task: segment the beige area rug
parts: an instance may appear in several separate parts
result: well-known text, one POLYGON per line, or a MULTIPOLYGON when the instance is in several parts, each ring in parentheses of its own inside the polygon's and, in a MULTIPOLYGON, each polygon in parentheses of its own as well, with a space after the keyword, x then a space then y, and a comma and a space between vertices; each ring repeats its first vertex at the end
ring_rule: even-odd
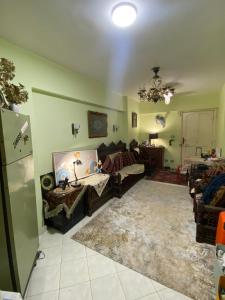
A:
POLYGON ((73 239, 102 254, 132 269, 188 296, 197 300, 213 300, 213 278, 212 274, 214 257, 214 247, 210 245, 195 243, 195 224, 193 218, 192 205, 192 201, 188 193, 188 187, 149 181, 142 179, 120 199, 116 199, 90 222, 74 235, 73 239))

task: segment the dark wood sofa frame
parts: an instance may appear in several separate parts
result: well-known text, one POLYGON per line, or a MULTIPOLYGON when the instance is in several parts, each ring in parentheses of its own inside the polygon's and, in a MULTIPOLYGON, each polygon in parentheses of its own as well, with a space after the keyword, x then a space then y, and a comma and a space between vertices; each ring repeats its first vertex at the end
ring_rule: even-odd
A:
POLYGON ((85 214, 89 216, 89 217, 93 215, 92 214, 114 196, 114 190, 113 179, 111 176, 106 186, 101 195, 99 197, 94 187, 90 186, 89 185, 85 196, 85 214))
POLYGON ((194 205, 194 216, 196 224, 196 241, 200 243, 205 243, 215 245, 216 233, 217 226, 220 212, 221 212, 225 211, 225 207, 217 207, 204 204, 203 200, 201 199, 196 200, 196 196, 195 195, 193 199, 194 205))
MULTIPOLYGON (((45 219, 45 225, 53 227, 64 233, 77 223, 87 215, 90 216, 98 209, 103 205, 109 200, 115 196, 120 198, 123 194, 139 180, 144 177, 144 173, 142 174, 130 175, 122 181, 120 174, 116 175, 111 175, 109 180, 101 196, 99 197, 93 186, 88 186, 86 191, 80 202, 76 208, 70 219, 67 219, 64 211, 61 212, 56 216, 49 219, 45 219)), ((123 152, 127 151, 126 147, 126 143, 120 141, 116 144, 113 142, 107 146, 105 144, 101 144, 97 149, 98 155, 98 159, 104 163, 107 155, 117 152, 123 152)), ((42 189, 42 195, 45 199, 45 193, 42 189)), ((49 174, 54 178, 54 173, 49 174)))
MULTIPOLYGON (((116 175, 111 174, 112 180, 112 184, 114 192, 114 196, 120 198, 124 195, 123 194, 137 182, 142 178, 144 177, 145 173, 140 174, 136 174, 130 175, 123 179, 123 181, 121 180, 121 176, 119 173, 116 175)), ((126 145, 127 144, 120 141, 116 144, 112 142, 110 145, 106 146, 103 142, 103 144, 101 144, 97 150, 98 154, 98 158, 104 163, 105 159, 106 159, 107 155, 117 152, 123 152, 127 151, 126 145)))

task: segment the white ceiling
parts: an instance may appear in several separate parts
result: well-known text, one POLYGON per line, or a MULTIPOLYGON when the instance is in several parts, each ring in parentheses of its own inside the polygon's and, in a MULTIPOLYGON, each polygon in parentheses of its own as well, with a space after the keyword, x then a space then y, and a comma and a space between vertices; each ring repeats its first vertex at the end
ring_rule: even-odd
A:
POLYGON ((124 29, 117 28, 111 23, 110 15, 112 7, 120 1, 113 0, 0 0, 0 35, 21 46, 32 50, 37 53, 65 66, 105 82, 109 88, 137 99, 136 92, 138 87, 151 78, 150 69, 156 65, 161 66, 163 79, 168 82, 178 82, 177 92, 197 92, 220 89, 225 80, 225 0, 130 0, 138 8, 138 16, 135 24, 131 27, 124 29))

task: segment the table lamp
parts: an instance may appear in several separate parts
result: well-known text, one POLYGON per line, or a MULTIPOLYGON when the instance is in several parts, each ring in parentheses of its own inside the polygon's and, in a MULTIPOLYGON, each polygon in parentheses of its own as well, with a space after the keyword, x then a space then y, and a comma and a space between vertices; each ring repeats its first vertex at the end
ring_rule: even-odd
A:
POLYGON ((151 140, 158 139, 158 133, 150 133, 149 136, 149 141, 150 147, 152 145, 153 147, 154 144, 151 144, 151 140))
POLYGON ((79 187, 81 185, 78 181, 78 178, 77 178, 75 166, 78 165, 82 165, 82 164, 81 160, 77 159, 78 160, 74 161, 73 162, 74 173, 75 181, 72 185, 74 187, 79 187))

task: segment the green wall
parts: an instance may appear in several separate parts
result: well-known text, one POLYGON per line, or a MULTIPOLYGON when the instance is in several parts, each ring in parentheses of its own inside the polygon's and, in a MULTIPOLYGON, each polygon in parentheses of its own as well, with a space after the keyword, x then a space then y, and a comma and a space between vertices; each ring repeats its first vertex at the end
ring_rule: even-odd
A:
POLYGON ((94 149, 101 143, 117 142, 127 136, 127 126, 126 122, 127 114, 125 110, 127 105, 124 97, 109 90, 102 83, 88 77, 74 72, 29 51, 16 46, 5 40, 0 39, 0 57, 4 57, 14 61, 16 68, 16 74, 15 81, 20 82, 24 84, 29 93, 29 101, 21 106, 21 113, 30 115, 33 143, 33 149, 35 169, 35 180, 38 224, 40 233, 43 224, 42 213, 42 202, 40 186, 40 175, 52 171, 52 152, 61 150, 90 148, 94 149), (87 111, 90 110, 108 113, 108 138, 88 139, 87 119, 87 111), (77 137, 72 137, 71 126, 72 123, 79 123, 81 127, 77 137), (112 129, 113 124, 120 126, 118 132, 114 133, 112 129))
POLYGON ((224 85, 220 95, 219 105, 217 123, 217 147, 222 149, 222 155, 225 156, 225 85, 224 85))
POLYGON ((170 166, 172 169, 181 164, 181 152, 180 154, 181 149, 180 145, 181 141, 181 114, 177 111, 170 111, 168 112, 163 112, 143 114, 141 116, 141 122, 140 127, 141 125, 140 141, 148 140, 149 132, 158 133, 159 138, 151 142, 153 142, 156 146, 165 146, 164 165, 166 166, 170 166), (157 114, 164 116, 166 120, 166 126, 163 128, 160 124, 156 123, 155 118, 157 114), (169 142, 172 135, 174 137, 174 141, 170 147, 169 142))
POLYGON ((200 110, 212 108, 218 108, 220 96, 218 92, 205 93, 205 94, 185 96, 175 96, 169 105, 165 105, 163 102, 154 104, 155 103, 140 103, 140 141, 148 140, 148 136, 150 132, 155 132, 159 133, 159 139, 155 140, 155 145, 161 145, 165 147, 165 156, 164 165, 169 167, 174 168, 181 164, 181 153, 182 131, 182 112, 189 111, 200 110), (164 128, 159 124, 157 124, 155 118, 157 114, 162 115, 166 117, 166 125, 164 128), (174 141, 170 147, 169 141, 172 136, 174 137, 174 141))
MULTIPOLYGON (((219 116, 218 124, 222 124, 225 131, 224 117, 225 109, 224 103, 225 99, 225 91, 219 100, 219 93, 208 93, 200 95, 185 96, 176 96, 168 106, 163 103, 154 104, 144 103, 139 103, 130 98, 111 91, 103 84, 84 75, 75 72, 37 55, 28 50, 23 49, 3 39, 0 39, 0 56, 12 60, 16 66, 16 80, 24 84, 29 93, 29 101, 22 105, 21 113, 30 115, 33 139, 33 145, 35 169, 35 179, 38 222, 40 232, 43 224, 42 215, 42 203, 40 185, 40 175, 52 171, 52 152, 71 149, 95 148, 101 143, 117 142, 120 138, 128 143, 134 138, 140 141, 147 139, 149 132, 153 129, 160 133, 160 139, 156 142, 165 146, 166 150, 165 158, 170 166, 175 167, 180 161, 181 119, 180 112, 193 110, 222 107, 222 112, 219 116), (108 113, 108 138, 88 139, 87 114, 88 110, 108 113), (165 128, 155 127, 155 115, 159 112, 167 116, 167 124, 165 128), (79 123, 81 127, 79 134, 74 138, 71 133, 71 123, 79 123), (135 111, 138 115, 138 128, 131 128, 131 114, 135 111), (167 145, 172 134, 176 137, 172 146, 167 145), (119 126, 118 132, 114 133, 112 129, 113 124, 119 126)), ((220 145, 223 140, 222 131, 218 137, 220 145)))
POLYGON ((37 93, 33 93, 33 102, 35 114, 33 118, 34 128, 34 135, 37 142, 35 146, 37 154, 38 163, 37 167, 40 174, 44 174, 52 170, 52 152, 68 150, 76 148, 86 148, 88 147, 94 149, 102 143, 108 144, 112 141, 118 141, 124 137, 123 129, 124 113, 112 110, 101 108, 97 108, 98 113, 99 112, 107 113, 108 117, 108 136, 104 138, 88 138, 88 129, 87 114, 88 110, 96 111, 96 107, 93 106, 60 99, 56 97, 49 96, 37 93), (71 124, 74 123, 80 123, 80 128, 79 133, 75 136, 72 135, 71 124), (117 132, 113 132, 113 124, 119 125, 119 129, 117 132))
POLYGON ((140 106, 139 102, 136 101, 129 97, 123 97, 125 98, 126 108, 126 128, 125 126, 126 134, 126 139, 128 145, 133 139, 139 141, 140 137, 140 106), (137 127, 132 128, 132 112, 138 113, 137 114, 137 127))

